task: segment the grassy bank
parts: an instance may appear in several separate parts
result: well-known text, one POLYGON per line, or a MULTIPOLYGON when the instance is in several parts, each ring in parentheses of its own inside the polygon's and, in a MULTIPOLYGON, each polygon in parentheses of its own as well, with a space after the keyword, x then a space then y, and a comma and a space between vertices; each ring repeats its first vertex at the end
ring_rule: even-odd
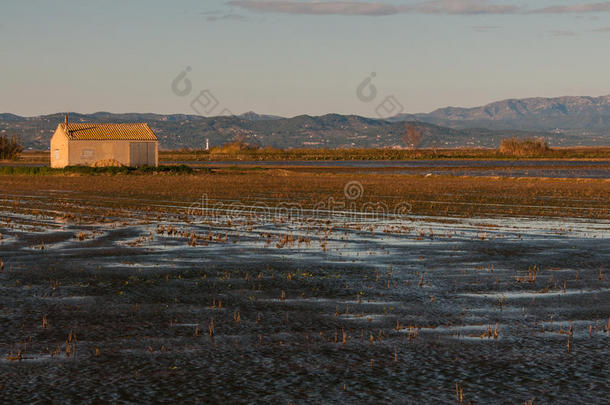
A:
POLYGON ((258 149, 238 149, 218 148, 210 151, 200 150, 182 150, 160 151, 160 160, 165 161, 191 162, 202 161, 245 160, 272 161, 313 161, 386 160, 390 161, 405 160, 465 159, 610 159, 610 147, 581 147, 577 148, 551 148, 544 150, 537 149, 529 151, 520 149, 518 154, 508 150, 473 148, 455 149, 420 149, 416 150, 396 149, 300 149, 284 150, 268 148, 258 149))
MULTIPOLYGON (((163 150, 159 152, 160 162, 195 162, 240 160, 255 161, 294 161, 379 160, 424 160, 447 159, 610 159, 610 147, 572 147, 550 148, 546 150, 538 150, 526 151, 517 155, 508 150, 476 148, 403 150, 391 149, 301 149, 284 150, 271 148, 237 148, 223 147, 215 148, 210 151, 200 150, 163 150)), ((19 164, 39 164, 50 165, 49 151, 26 151, 21 154, 18 159, 8 161, 0 161, 0 164, 10 165, 19 164)))
POLYGON ((101 167, 75 166, 70 166, 63 168, 51 168, 47 166, 38 167, 26 166, 4 166, 0 167, 0 175, 26 175, 33 176, 56 175, 130 175, 157 174, 161 173, 166 174, 191 174, 195 171, 191 167, 184 165, 179 166, 139 167, 101 167))

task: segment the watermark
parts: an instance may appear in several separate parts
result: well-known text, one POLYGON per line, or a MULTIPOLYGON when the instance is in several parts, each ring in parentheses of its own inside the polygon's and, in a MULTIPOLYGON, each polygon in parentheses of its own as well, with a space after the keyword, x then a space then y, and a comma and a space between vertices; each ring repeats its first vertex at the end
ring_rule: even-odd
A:
POLYGON ((364 193, 364 188, 362 184, 360 182, 356 181, 351 181, 347 183, 346 183, 344 187, 344 193, 345 197, 349 200, 356 200, 362 197, 364 193))
MULTIPOLYGON (((376 107, 374 110, 376 115, 380 118, 385 119, 400 114, 404 112, 404 108, 403 106, 394 95, 387 95, 376 107)), ((378 92, 377 87, 373 84, 373 80, 378 76, 374 71, 362 81, 358 86, 356 90, 356 95, 359 100, 364 103, 370 103, 377 100, 378 92)))
MULTIPOLYGON (((212 92, 210 89, 205 89, 198 92, 198 94, 194 97, 190 103, 190 107, 199 116, 210 115, 217 111, 217 116, 231 116, 235 115, 226 107, 222 107, 217 97, 212 92)), ((192 70, 191 66, 188 66, 178 74, 171 82, 171 89, 173 94, 179 97, 186 97, 191 95, 193 90, 193 85, 190 79, 187 77, 192 70)))
POLYGON ((191 223, 204 223, 211 220, 233 220, 245 219, 259 222, 292 221, 340 220, 358 222, 374 222, 405 219, 412 213, 412 204, 403 200, 391 206, 383 201, 363 201, 365 190, 362 184, 357 181, 350 181, 343 186, 344 198, 339 200, 332 197, 319 201, 310 207, 305 207, 299 203, 283 201, 271 206, 263 202, 245 204, 239 201, 233 202, 214 201, 210 200, 207 194, 202 194, 201 199, 192 203, 188 208, 186 213, 191 223))

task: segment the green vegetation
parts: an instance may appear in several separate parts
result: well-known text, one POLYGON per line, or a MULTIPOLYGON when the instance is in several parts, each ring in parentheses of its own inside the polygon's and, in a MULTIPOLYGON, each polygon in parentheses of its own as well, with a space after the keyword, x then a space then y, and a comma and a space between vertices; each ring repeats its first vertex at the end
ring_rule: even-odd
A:
POLYGON ((20 154, 23 150, 22 146, 13 136, 9 139, 7 135, 0 135, 0 160, 9 159, 16 159, 20 154))
MULTIPOLYGON (((156 174, 160 173, 167 174, 190 174, 194 173, 194 169, 185 165, 180 165, 176 166, 163 166, 155 167, 151 166, 137 167, 99 167, 77 166, 70 166, 63 168, 52 168, 45 166, 41 167, 23 166, 8 166, 0 167, 0 175, 64 175, 68 174, 85 175, 104 175, 133 174, 137 175, 148 174, 156 174)), ((210 170, 208 169, 198 169, 201 170, 210 170)))

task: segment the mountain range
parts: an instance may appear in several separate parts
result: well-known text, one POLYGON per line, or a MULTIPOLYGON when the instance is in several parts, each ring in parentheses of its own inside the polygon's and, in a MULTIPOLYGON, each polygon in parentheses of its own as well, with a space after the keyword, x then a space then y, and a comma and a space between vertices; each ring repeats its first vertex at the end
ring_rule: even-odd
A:
POLYGON ((481 127, 490 129, 513 130, 536 130, 543 131, 564 130, 568 131, 579 130, 607 131, 610 126, 610 95, 599 97, 573 97, 510 99, 492 103, 481 107, 467 108, 450 107, 439 109, 427 114, 403 114, 389 119, 395 121, 416 120, 454 128, 464 128, 481 127))
MULTIPOLYGON (((133 113, 116 114, 105 112, 90 114, 69 113, 70 122, 93 122, 106 123, 147 122, 157 135, 162 149, 203 148, 208 138, 211 146, 221 145, 235 139, 242 139, 262 147, 290 148, 303 147, 313 148, 362 147, 404 147, 405 126, 418 129, 422 133, 420 147, 497 147, 503 137, 543 137, 551 146, 610 145, 610 96, 600 97, 575 97, 512 99, 473 108, 448 107, 424 114, 404 114, 386 119, 369 118, 353 115, 330 114, 319 116, 302 115, 290 118, 248 112, 239 116, 203 117, 198 115, 133 113)), ((24 117, 6 113, 0 115, 0 134, 18 137, 27 149, 47 149, 52 135, 58 123, 63 122, 63 113, 31 117, 24 117)))

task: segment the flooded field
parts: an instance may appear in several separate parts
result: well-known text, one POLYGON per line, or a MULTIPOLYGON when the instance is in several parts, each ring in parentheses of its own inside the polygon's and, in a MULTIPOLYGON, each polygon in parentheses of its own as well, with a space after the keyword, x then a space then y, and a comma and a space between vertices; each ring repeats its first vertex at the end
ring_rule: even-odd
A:
MULTIPOLYGON (((283 200, 296 203, 312 181, 323 195, 326 185, 316 175, 303 180, 293 195, 268 190, 281 173, 246 179, 258 191, 242 187, 242 198, 226 195, 211 176, 200 179, 210 203, 188 196, 171 199, 178 193, 138 175, 125 186, 123 177, 15 181, 5 188, 0 204, 0 397, 1 401, 45 402, 131 402, 164 401, 319 403, 470 403, 604 403, 610 395, 608 380, 610 357, 610 222, 606 183, 585 183, 582 196, 575 191, 550 195, 543 183, 521 183, 525 189, 542 189, 545 194, 510 204, 543 205, 583 208, 562 219, 547 210, 545 215, 516 215, 508 205, 482 213, 449 216, 435 204, 438 215, 417 211, 416 195, 400 192, 413 209, 370 214, 350 205, 356 198, 347 184, 335 191, 347 200, 342 209, 258 209, 263 205, 280 207, 283 200)), ((360 194, 373 190, 378 179, 359 178, 360 194)), ((189 189, 192 179, 174 177, 167 183, 189 189)), ((227 179, 233 185, 245 181, 242 174, 227 179)), ((472 195, 476 190, 468 186, 461 193, 472 195)), ((461 201, 456 190, 452 201, 461 201)))

